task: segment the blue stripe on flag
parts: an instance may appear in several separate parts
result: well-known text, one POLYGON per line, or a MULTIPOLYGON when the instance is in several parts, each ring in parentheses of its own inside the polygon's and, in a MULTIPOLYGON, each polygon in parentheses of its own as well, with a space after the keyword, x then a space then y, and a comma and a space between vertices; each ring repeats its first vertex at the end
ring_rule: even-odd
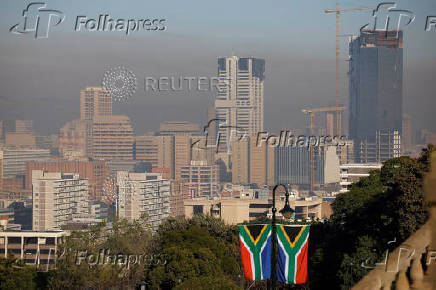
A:
POLYGON ((270 279, 271 275, 271 235, 269 235, 266 244, 261 253, 262 267, 262 279, 270 279))

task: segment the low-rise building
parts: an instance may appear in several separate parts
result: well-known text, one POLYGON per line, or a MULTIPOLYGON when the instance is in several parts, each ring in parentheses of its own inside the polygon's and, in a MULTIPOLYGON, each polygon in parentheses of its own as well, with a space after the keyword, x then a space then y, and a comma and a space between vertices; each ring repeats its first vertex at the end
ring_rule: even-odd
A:
MULTIPOLYGON (((236 224, 256 219, 262 216, 271 216, 272 199, 258 199, 254 198, 250 199, 244 198, 217 198, 213 199, 199 198, 194 199, 189 199, 184 201, 185 209, 185 217, 190 218, 195 215, 198 214, 210 215, 221 219, 228 224, 236 224)), ((322 199, 315 197, 308 198, 290 198, 290 207, 295 210, 295 220, 318 219, 322 219, 322 199)), ((276 208, 279 210, 284 207, 285 202, 283 197, 276 200, 276 208)), ((278 218, 281 218, 281 214, 277 212, 278 218)))
POLYGON ((358 182, 360 178, 369 176, 369 171, 381 169, 382 165, 381 163, 351 163, 347 164, 340 165, 340 193, 348 191, 348 187, 353 183, 358 182))
POLYGON ((35 265, 43 267, 52 268, 54 267, 57 256, 59 256, 58 249, 58 245, 62 243, 64 238, 68 233, 64 231, 46 231, 42 232, 34 231, 0 231, 0 257, 4 258, 13 257, 23 260, 27 264, 35 265))

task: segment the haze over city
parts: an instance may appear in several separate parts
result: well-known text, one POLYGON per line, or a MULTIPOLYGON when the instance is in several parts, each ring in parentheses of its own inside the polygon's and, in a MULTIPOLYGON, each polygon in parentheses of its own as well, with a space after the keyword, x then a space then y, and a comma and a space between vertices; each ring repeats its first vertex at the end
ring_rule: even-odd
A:
MULTIPOLYGON (((74 5, 66 1, 47 1, 48 7, 62 11, 66 17, 62 24, 52 28, 47 39, 38 40, 9 33, 8 29, 20 20, 24 1, 3 1, 0 24, 4 28, 0 32, 2 39, 0 61, 0 114, 3 119, 34 119, 36 130, 42 134, 55 133, 66 121, 77 117, 79 110, 79 91, 87 86, 99 86, 106 70, 121 65, 133 71, 138 79, 138 90, 128 103, 114 104, 114 111, 131 116, 137 134, 156 130, 162 120, 183 120, 206 124, 206 108, 214 103, 214 95, 207 92, 166 92, 144 94, 142 79, 151 76, 199 76, 216 77, 217 57, 233 55, 258 57, 266 60, 265 103, 265 128, 271 131, 292 128, 303 128, 307 126, 305 116, 300 112, 301 108, 333 105, 335 101, 335 16, 324 13, 324 9, 334 9, 335 1, 311 1, 310 6, 298 1, 279 1, 273 5, 259 1, 239 2, 226 1, 214 4, 197 1, 176 3, 132 1, 128 3, 100 1, 76 1, 74 5), (101 14, 109 14, 115 18, 165 18, 167 27, 165 31, 151 32, 140 31, 127 36, 121 32, 73 32, 77 14, 97 18, 101 14)), ((436 68, 436 60, 433 52, 436 40, 434 31, 424 31, 426 16, 436 9, 435 1, 427 0, 414 5, 413 1, 397 1, 397 6, 415 12, 415 21, 406 28, 404 40, 404 112, 411 116, 415 128, 436 130, 432 117, 436 101, 434 97, 436 68)), ((360 27, 371 20, 371 10, 347 12, 341 15, 341 35, 358 34, 360 27)), ((340 83, 341 104, 348 105, 348 46, 348 40, 345 36, 341 38, 340 83)), ((378 1, 343 1, 342 7, 376 6, 378 1)))

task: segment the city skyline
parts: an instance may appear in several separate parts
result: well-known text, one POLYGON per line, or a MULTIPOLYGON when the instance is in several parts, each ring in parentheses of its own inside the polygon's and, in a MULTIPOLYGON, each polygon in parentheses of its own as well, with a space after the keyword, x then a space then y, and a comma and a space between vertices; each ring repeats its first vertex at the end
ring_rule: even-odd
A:
MULTIPOLYGON (((65 25, 54 28, 48 39, 38 40, 17 36, 10 33, 0 32, 6 41, 0 45, 4 52, 0 58, 3 69, 0 73, 0 114, 6 119, 35 119, 36 130, 44 134, 54 133, 69 119, 74 119, 78 112, 78 96, 81 89, 88 86, 100 86, 105 71, 119 65, 126 66, 134 72, 140 82, 147 76, 201 76, 216 77, 216 59, 233 53, 240 56, 264 58, 266 62, 265 99, 265 129, 277 131, 286 128, 306 128, 305 116, 300 113, 301 108, 309 106, 324 106, 334 104, 334 79, 331 73, 334 69, 334 18, 323 13, 323 9, 334 7, 335 1, 315 1, 310 8, 298 3, 288 4, 282 12, 259 3, 251 8, 255 11, 263 8, 265 15, 281 15, 288 12, 291 17, 279 18, 260 27, 250 17, 242 16, 248 22, 237 29, 235 12, 230 13, 230 23, 215 29, 214 37, 204 29, 183 30, 186 24, 174 13, 178 11, 187 16, 190 12, 177 5, 165 12, 156 2, 146 10, 152 15, 172 15, 174 20, 167 18, 167 29, 160 34, 154 34, 121 36, 113 33, 99 33, 96 41, 90 31, 72 34, 67 28, 74 24, 74 16, 86 10, 88 15, 99 15, 98 4, 83 4, 83 9, 73 8, 63 2, 48 2, 49 7, 58 8, 66 14, 65 25), (193 35, 198 33, 216 44, 205 50, 205 41, 193 35), (36 71, 24 69, 23 65, 33 67, 41 63, 46 69, 36 71), (71 58, 61 57, 63 51, 73 47, 71 58), (234 36, 241 32, 245 32, 244 42, 234 36), (304 26, 307 30, 295 29, 296 22, 304 26), (25 57, 31 50, 37 59, 25 57), (74 43, 87 43, 87 50, 74 43), (18 84, 18 80, 32 80, 26 84, 18 84), (115 56, 121 52, 124 57, 121 61, 115 56), (187 35, 191 43, 180 39, 187 35), (235 31, 229 30, 229 25, 234 25, 235 31), (303 31, 312 37, 303 37, 303 31), (272 29, 272 33, 264 34, 268 29, 272 29), (18 45, 17 49, 12 49, 14 44, 18 45), (50 103, 52 110, 46 110, 50 103), (67 78, 68 83, 60 79, 67 78), (69 59, 78 60, 72 63, 69 59)), ((412 117, 413 127, 435 130, 431 117, 431 109, 434 105, 434 100, 431 96, 435 85, 431 80, 434 75, 435 60, 430 48, 434 46, 434 33, 425 31, 425 18, 436 5, 433 1, 425 1, 419 7, 408 1, 397 1, 399 7, 412 10, 417 19, 405 29, 404 111, 412 117)), ((205 109, 213 104, 213 94, 201 92, 163 92, 148 94, 138 89, 128 103, 115 103, 114 112, 130 116, 137 134, 155 130, 160 122, 167 120, 183 120, 204 124, 207 120, 205 109)), ((341 33, 358 35, 360 26, 371 20, 371 11, 352 12, 341 15, 341 33)), ((348 105, 347 84, 347 38, 341 37, 341 78, 341 103, 348 105)), ((0 26, 17 23, 24 7, 18 2, 6 1, 7 8, 11 11, 16 11, 16 16, 11 12, 0 20, 0 26)), ((122 11, 115 13, 116 5, 109 4, 103 11, 118 17, 128 17, 130 12, 122 11)), ((207 27, 214 27, 217 18, 215 14, 208 21, 203 17, 190 17, 195 21, 206 21, 207 27)), ((341 5, 346 8, 360 6, 356 1, 344 1, 341 5)), ((195 8, 201 12, 208 7, 204 4, 195 8)), ((376 5, 378 1, 370 1, 367 5, 376 5)), ((137 12, 131 16, 139 16, 137 12)))

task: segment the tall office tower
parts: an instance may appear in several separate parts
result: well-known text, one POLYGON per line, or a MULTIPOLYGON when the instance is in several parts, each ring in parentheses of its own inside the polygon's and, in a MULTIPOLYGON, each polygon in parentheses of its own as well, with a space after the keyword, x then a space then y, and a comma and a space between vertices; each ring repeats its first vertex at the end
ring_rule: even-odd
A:
POLYGON ((153 168, 164 168, 169 170, 170 176, 173 169, 173 140, 172 136, 162 136, 146 135, 144 136, 135 136, 135 142, 134 151, 136 160, 140 160, 151 163, 153 168))
POLYGON ((175 217, 184 217, 184 200, 189 198, 188 193, 188 188, 185 183, 185 180, 171 180, 170 183, 170 216, 175 217))
POLYGON ((32 171, 32 189, 33 211, 32 217, 33 223, 33 230, 39 231, 58 230, 64 225, 72 221, 75 215, 89 214, 88 204, 89 206, 88 193, 88 180, 79 178, 79 174, 64 173, 60 172, 53 173, 49 173, 39 170, 32 171))
MULTIPOLYGON (((274 160, 275 158, 275 177, 276 183, 290 184, 302 186, 309 189, 310 183, 310 152, 306 147, 281 146, 277 146, 275 149, 274 160)), ((323 147, 315 147, 315 186, 324 184, 324 166, 325 152, 321 148, 323 147)))
POLYGON ((360 163, 382 163, 382 162, 392 158, 396 158, 401 156, 401 140, 400 133, 396 130, 393 131, 388 130, 384 131, 376 131, 374 141, 366 139, 361 140, 359 149, 360 163))
POLYGON ((82 157, 87 156, 88 141, 87 136, 87 126, 86 121, 82 120, 74 120, 69 122, 68 122, 60 129, 59 134, 58 142, 59 146, 59 154, 65 158, 78 158, 82 157))
POLYGON ((181 177, 181 170, 182 166, 189 165, 191 161, 191 147, 192 137, 189 135, 175 135, 174 138, 174 173, 175 179, 180 179, 181 177))
POLYGON ((257 135, 251 136, 232 141, 232 183, 243 184, 254 183, 258 185, 274 185, 275 181, 274 174, 274 147, 268 145, 264 142, 257 144, 257 135))
POLYGON ((185 185, 187 186, 189 194, 191 198, 204 196, 211 197, 217 196, 218 192, 218 176, 219 174, 217 165, 207 165, 206 162, 200 161, 191 161, 191 165, 181 166, 181 179, 185 180, 185 185))
POLYGON ((239 58, 237 56, 218 58, 218 81, 219 89, 215 102, 216 118, 220 120, 217 126, 219 151, 226 151, 231 142, 231 136, 232 132, 251 135, 263 131, 264 125, 264 78, 265 62, 263 59, 251 58, 239 58))
POLYGON ((243 138, 239 140, 232 140, 232 147, 231 145, 232 153, 232 184, 250 184, 250 168, 249 164, 250 160, 250 138, 243 138))
POLYGON ((411 118, 409 115, 405 114, 403 115, 402 126, 402 152, 406 152, 411 150, 412 142, 412 131, 411 118))
POLYGON ((102 87, 88 87, 80 91, 80 110, 81 120, 85 122, 86 126, 86 145, 87 143, 86 152, 87 156, 92 157, 93 155, 93 126, 92 122, 96 116, 112 116, 112 98, 111 94, 102 87))
POLYGON ((81 120, 93 120, 95 116, 108 116, 112 115, 112 97, 110 93, 101 87, 88 87, 80 91, 80 106, 81 120))
POLYGON ((140 218, 142 214, 146 214, 148 223, 149 223, 155 231, 160 223, 169 216, 170 208, 170 181, 162 178, 161 174, 157 173, 132 173, 125 171, 118 171, 117 174, 118 198, 117 203, 117 211, 120 218, 125 218, 130 221, 140 218))
POLYGON ((158 144, 156 136, 134 136, 134 159, 139 160, 150 163, 151 167, 157 168, 158 160, 158 144))
POLYGON ((356 162, 362 162, 359 154, 362 144, 376 143, 377 132, 381 131, 394 133, 396 131, 401 133, 402 125, 403 45, 403 31, 368 31, 361 32, 359 37, 352 38, 349 45, 350 60, 349 65, 349 92, 350 96, 349 109, 349 131, 350 139, 354 140, 356 162))
POLYGON ((94 159, 107 160, 133 160, 133 145, 134 141, 133 136, 133 130, 128 117, 120 115, 116 115, 112 116, 95 116, 92 124, 92 156, 94 159))

